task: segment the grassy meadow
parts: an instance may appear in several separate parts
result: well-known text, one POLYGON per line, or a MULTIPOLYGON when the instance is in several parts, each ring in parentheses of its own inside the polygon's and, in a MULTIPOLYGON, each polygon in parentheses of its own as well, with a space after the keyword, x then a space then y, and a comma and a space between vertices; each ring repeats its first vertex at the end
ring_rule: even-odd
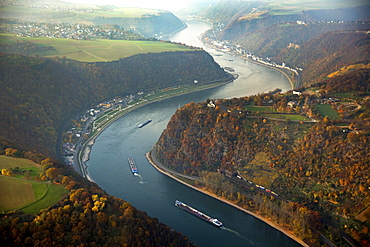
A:
POLYGON ((35 193, 36 195, 37 193, 37 197, 36 201, 20 209, 24 212, 28 214, 33 214, 37 213, 42 209, 44 209, 57 203, 62 197, 68 193, 67 189, 65 189, 62 185, 54 184, 41 184, 44 186, 40 186, 40 184, 32 183, 35 193))
POLYGON ((319 104, 321 105, 316 105, 316 107, 320 113, 323 117, 327 116, 332 120, 339 119, 339 117, 337 113, 332 107, 330 104, 319 104))
POLYGON ((24 206, 32 202, 36 199, 35 194, 32 187, 32 183, 27 181, 18 180, 11 177, 4 176, 0 176, 0 211, 4 211, 15 210, 24 206))
POLYGON ((120 40, 96 39, 98 40, 78 40, 57 38, 37 37, 20 37, 13 34, 0 34, 0 44, 9 44, 21 41, 27 41, 39 46, 49 47, 49 49, 37 55, 47 57, 53 57, 57 56, 84 62, 103 62, 112 61, 138 54, 153 53, 159 53, 169 51, 186 51, 191 49, 184 46, 175 44, 156 41, 142 41, 120 40))
POLYGON ((27 171, 29 173, 15 174, 11 176, 6 176, 0 175, 0 212, 5 211, 21 210, 26 213, 38 213, 41 209, 46 208, 54 204, 60 200, 60 198, 68 192, 62 185, 54 184, 44 181, 34 181, 33 178, 40 174, 41 170, 36 163, 26 159, 16 158, 0 155, 0 169, 6 169, 18 167, 22 170, 27 171))
POLYGON ((0 155, 0 169, 4 169, 19 167, 25 168, 36 167, 37 165, 36 163, 32 161, 27 159, 17 158, 7 156, 3 155, 0 155))

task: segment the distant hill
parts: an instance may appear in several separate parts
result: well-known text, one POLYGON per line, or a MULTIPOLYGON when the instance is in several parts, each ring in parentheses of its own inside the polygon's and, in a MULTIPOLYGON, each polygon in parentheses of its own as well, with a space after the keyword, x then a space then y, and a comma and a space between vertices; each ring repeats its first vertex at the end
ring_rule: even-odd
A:
MULTIPOLYGON (((369 17, 370 9, 369 5, 358 7, 349 7, 337 9, 311 9, 303 7, 299 10, 279 9, 270 5, 261 5, 252 9, 252 4, 239 2, 240 8, 232 7, 225 11, 223 16, 216 14, 217 28, 207 32, 206 36, 213 40, 226 41, 230 44, 240 46, 246 50, 260 57, 268 58, 275 62, 287 64, 291 68, 299 67, 303 69, 301 75, 303 84, 309 84, 317 81, 334 71, 339 67, 368 61, 370 57, 367 52, 370 48, 367 32, 370 28, 369 17), (320 66, 314 64, 319 62, 320 66)), ((201 13, 205 17, 217 10, 218 4, 201 13)))
POLYGON ((0 116, 0 137, 2 145, 8 145, 25 150, 34 150, 56 158, 56 142, 60 128, 75 114, 92 106, 105 99, 121 95, 134 94, 141 91, 148 92, 153 90, 192 82, 196 79, 203 82, 211 82, 229 78, 227 74, 216 64, 211 56, 203 51, 195 50, 184 52, 167 52, 158 54, 152 53, 132 56, 115 62, 85 63, 59 58, 49 59, 7 54, 1 54, 0 59, 0 116))
POLYGON ((135 8, 119 8, 114 6, 102 5, 85 5, 69 3, 57 0, 53 1, 45 1, 41 0, 29 2, 22 2, 10 0, 2 3, 2 18, 11 18, 20 20, 47 23, 70 23, 96 25, 102 25, 109 24, 118 25, 123 28, 140 34, 148 38, 168 35, 176 31, 185 27, 184 23, 172 13, 167 11, 149 9, 135 8))
POLYGON ((161 38, 174 32, 186 27, 186 25, 178 18, 170 12, 160 11, 159 13, 153 14, 145 14, 142 16, 137 18, 117 17, 96 17, 91 20, 95 25, 108 24, 113 24, 121 26, 125 28, 132 29, 147 38, 154 37, 161 38))

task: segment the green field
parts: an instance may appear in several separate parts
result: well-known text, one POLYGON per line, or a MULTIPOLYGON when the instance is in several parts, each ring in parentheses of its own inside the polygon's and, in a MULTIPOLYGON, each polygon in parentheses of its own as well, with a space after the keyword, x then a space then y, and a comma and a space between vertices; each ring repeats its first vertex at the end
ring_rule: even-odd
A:
POLYGON ((47 182, 40 182, 23 180, 12 177, 4 176, 0 176, 0 211, 4 211, 21 210, 26 213, 32 214, 37 213, 42 209, 46 208, 54 204, 59 201, 61 197, 67 193, 67 190, 61 185, 54 184, 50 184, 47 182))
POLYGON ((191 50, 185 46, 157 41, 141 41, 119 40, 109 40, 105 39, 89 40, 78 40, 57 38, 37 37, 20 37, 13 34, 0 34, 0 44, 5 44, 16 43, 20 41, 28 41, 37 45, 52 48, 42 53, 38 54, 39 56, 50 57, 58 56, 85 62, 100 62, 113 61, 138 54, 153 53, 159 53, 169 51, 186 51, 191 50))
POLYGON ((0 155, 0 169, 5 169, 18 167, 27 168, 32 167, 36 167, 37 165, 36 163, 32 161, 27 159, 17 158, 7 156, 3 155, 0 155))
POLYGON ((50 186, 45 188, 39 187, 38 188, 39 184, 37 184, 33 183, 33 187, 36 195, 37 194, 41 197, 37 197, 37 201, 36 201, 25 207, 21 208, 21 209, 24 213, 33 214, 37 213, 42 209, 44 209, 57 203, 62 197, 68 193, 67 189, 66 189, 61 185, 54 184, 50 184, 50 186))
POLYGON ((37 164, 27 159, 17 158, 0 155, 0 169, 6 169, 18 167, 26 172, 19 174, 15 174, 11 176, 4 176, 0 175, 0 212, 3 211, 22 210, 26 213, 38 213, 41 209, 49 207, 59 201, 62 196, 68 192, 62 185, 52 184, 45 181, 40 182, 26 179, 32 179, 36 176, 40 174, 41 170, 37 165, 37 164), (28 174, 26 178, 25 174, 28 174))
POLYGON ((337 113, 331 106, 332 105, 326 104, 319 104, 321 105, 316 105, 316 107, 320 113, 323 117, 327 116, 332 120, 339 119, 339 117, 337 113))
POLYGON ((266 117, 280 119, 288 119, 294 121, 309 121, 311 120, 307 117, 296 114, 263 114, 264 117, 266 117))
POLYGON ((268 113, 272 113, 275 111, 271 108, 273 107, 267 106, 258 106, 252 105, 248 105, 243 108, 248 111, 261 112, 268 113))
POLYGON ((27 181, 18 180, 11 177, 4 176, 0 176, 0 211, 4 211, 13 210, 20 208, 32 202, 36 199, 35 194, 32 187, 32 183, 27 181))

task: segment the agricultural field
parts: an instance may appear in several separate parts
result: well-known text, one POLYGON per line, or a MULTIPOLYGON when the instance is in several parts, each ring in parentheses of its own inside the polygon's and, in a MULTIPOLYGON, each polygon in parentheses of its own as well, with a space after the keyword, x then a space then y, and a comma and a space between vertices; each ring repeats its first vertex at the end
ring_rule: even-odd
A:
POLYGON ((332 120, 339 119, 339 117, 337 113, 332 107, 330 104, 318 104, 320 105, 316 105, 316 107, 320 113, 323 117, 327 116, 332 120))
POLYGON ((0 44, 8 44, 25 41, 31 42, 37 46, 42 46, 50 49, 43 49, 46 51, 37 55, 47 57, 53 57, 57 56, 84 62, 102 62, 113 61, 138 54, 153 53, 159 53, 169 51, 186 51, 191 49, 185 46, 157 41, 142 41, 120 40, 109 40, 105 39, 89 40, 77 40, 58 38, 34 37, 21 37, 11 34, 0 34, 0 44))
POLYGON ((30 181, 6 176, 0 176, 0 211, 8 211, 21 210, 26 213, 32 214, 37 213, 42 209, 47 208, 52 205, 53 205, 59 201, 61 197, 67 193, 67 191, 62 185, 52 184, 45 182, 30 181))
POLYGON ((33 183, 33 187, 36 195, 37 194, 38 194, 37 199, 36 201, 32 203, 25 207, 21 208, 21 210, 25 213, 29 214, 33 214, 37 213, 42 209, 44 209, 57 203, 62 197, 68 193, 67 189, 65 189, 62 185, 54 184, 47 184, 47 188, 38 188, 39 184, 33 183))
POLYGON ((0 176, 0 211, 4 211, 15 210, 24 206, 32 202, 36 199, 35 194, 32 187, 32 183, 28 181, 19 180, 11 177, 4 176, 0 176))
POLYGON ((7 156, 3 155, 0 155, 0 169, 5 169, 19 167, 25 168, 36 167, 37 165, 36 163, 32 161, 27 159, 17 158, 7 156))
POLYGON ((22 210, 26 213, 38 213, 41 209, 46 208, 58 202, 63 195, 67 193, 67 191, 62 185, 52 184, 46 181, 35 181, 32 179, 40 174, 41 170, 37 165, 37 164, 29 160, 25 159, 11 157, 0 155, 0 169, 18 169, 25 172, 14 173, 10 176, 0 175, 0 212, 3 211, 22 210))

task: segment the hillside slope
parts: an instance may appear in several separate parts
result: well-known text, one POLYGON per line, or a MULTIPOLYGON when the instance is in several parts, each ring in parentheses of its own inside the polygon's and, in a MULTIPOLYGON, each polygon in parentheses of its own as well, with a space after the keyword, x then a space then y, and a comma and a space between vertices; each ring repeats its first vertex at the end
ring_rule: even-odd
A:
POLYGON ((327 81, 302 90, 322 92, 320 94, 303 94, 299 96, 289 93, 281 95, 271 95, 267 94, 228 100, 209 100, 200 104, 190 103, 177 111, 171 119, 156 145, 156 155, 169 169, 188 175, 198 176, 204 181, 198 185, 243 207, 261 214, 290 229, 312 246, 320 246, 315 231, 320 231, 328 236, 339 245, 343 244, 341 237, 334 232, 344 231, 366 246, 369 237, 366 216, 359 216, 363 210, 367 210, 370 205, 369 189, 370 139, 369 69, 355 69, 345 74, 334 77, 327 81), (318 122, 303 120, 301 115, 311 116, 319 120, 318 122), (335 121, 330 120, 325 114, 338 113, 335 121), (236 173, 244 178, 244 184, 237 181, 236 173), (320 112, 320 106, 327 106, 326 111, 320 112))
POLYGON ((0 138, 2 143, 7 143, 14 147, 26 150, 35 150, 56 158, 56 142, 59 130, 65 122, 81 111, 105 99, 121 95, 128 95, 142 91, 149 92, 155 89, 189 83, 196 79, 200 82, 212 82, 229 78, 227 74, 216 64, 211 56, 203 51, 196 50, 188 52, 166 52, 168 53, 138 55, 112 62, 102 63, 85 63, 62 59, 47 59, 6 54, 1 54, 0 59, 0 94, 1 98, 0 111, 1 118, 0 123, 0 138))
MULTIPOLYGON (((307 85, 319 81, 332 72, 337 70, 339 66, 344 66, 369 61, 370 57, 368 53, 370 37, 365 33, 370 29, 369 18, 369 5, 353 8, 310 10, 292 12, 284 9, 277 10, 263 5, 250 11, 229 10, 223 18, 219 16, 214 29, 208 31, 205 35, 208 39, 242 48, 251 53, 263 58, 268 58, 272 61, 280 64, 284 63, 290 67, 304 69, 300 74, 302 82, 307 85)), ((240 3, 244 7, 249 5, 240 3)), ((207 13, 201 13, 207 17, 207 13)))

